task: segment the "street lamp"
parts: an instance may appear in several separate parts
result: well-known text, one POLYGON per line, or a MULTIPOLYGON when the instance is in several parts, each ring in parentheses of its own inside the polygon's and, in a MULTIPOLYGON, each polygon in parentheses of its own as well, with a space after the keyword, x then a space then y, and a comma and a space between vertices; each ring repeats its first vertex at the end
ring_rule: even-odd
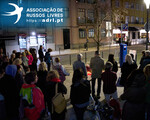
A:
POLYGON ((144 0, 145 4, 146 4, 147 12, 147 19, 146 32, 147 32, 146 39, 146 50, 148 50, 149 36, 148 34, 149 30, 149 24, 148 26, 149 22, 149 19, 148 21, 149 18, 148 19, 149 12, 149 10, 150 0, 144 0))

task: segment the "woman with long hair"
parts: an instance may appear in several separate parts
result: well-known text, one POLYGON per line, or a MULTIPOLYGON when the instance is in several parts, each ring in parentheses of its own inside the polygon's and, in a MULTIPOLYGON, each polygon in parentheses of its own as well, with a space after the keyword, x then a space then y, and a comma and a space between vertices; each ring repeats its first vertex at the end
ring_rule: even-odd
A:
POLYGON ((47 104, 48 106, 49 111, 50 111, 52 116, 52 120, 65 120, 65 116, 66 110, 65 108, 59 115, 54 109, 52 103, 52 98, 55 96, 56 84, 58 88, 57 89, 58 93, 66 94, 67 92, 67 88, 62 84, 60 78, 59 80, 59 75, 57 71, 55 70, 52 71, 48 72, 46 80, 47 80, 47 82, 45 86, 45 91, 44 93, 45 97, 44 95, 47 104))
POLYGON ((112 71, 116 72, 117 74, 118 68, 118 64, 115 60, 114 58, 114 54, 109 54, 108 59, 108 61, 112 63, 113 64, 112 71))
POLYGON ((37 86, 41 89, 43 93, 44 93, 46 81, 46 77, 48 72, 47 67, 45 62, 41 62, 39 65, 39 71, 37 72, 38 78, 37 86))
POLYGON ((25 50, 26 56, 28 59, 28 64, 29 66, 31 71, 32 71, 32 67, 33 57, 31 53, 27 50, 25 50))
POLYGON ((120 83, 121 85, 125 86, 128 76, 130 75, 133 70, 137 69, 137 64, 135 64, 135 63, 132 59, 131 55, 129 54, 127 54, 125 60, 125 61, 122 66, 121 69, 121 74, 122 72, 120 83))

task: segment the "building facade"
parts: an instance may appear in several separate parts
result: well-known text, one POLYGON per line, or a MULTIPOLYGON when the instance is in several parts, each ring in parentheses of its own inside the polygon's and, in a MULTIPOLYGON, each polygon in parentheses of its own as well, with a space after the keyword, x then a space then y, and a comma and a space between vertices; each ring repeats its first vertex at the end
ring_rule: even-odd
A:
MULTIPOLYGON (((89 47, 96 46, 94 39, 97 31, 95 30, 97 18, 104 18, 106 14, 105 10, 104 10, 100 8, 105 8, 106 3, 110 5, 106 7, 111 7, 109 2, 108 1, 110 0, 97 0, 97 4, 96 4, 95 0, 61 0, 57 0, 57 3, 62 2, 62 1, 66 4, 60 6, 64 9, 63 17, 66 24, 58 24, 54 23, 50 26, 40 23, 37 25, 33 23, 33 24, 22 23, 21 25, 17 25, 17 23, 15 27, 4 26, 1 22, 0 25, 0 45, 5 49, 7 54, 8 52, 10 55, 12 50, 23 51, 26 49, 34 48, 38 50, 40 45, 43 45, 44 49, 51 48, 54 50, 65 49, 71 49, 83 47, 87 42, 89 47), (96 16, 95 9, 99 12, 96 16), (99 5, 95 7, 95 5, 97 5, 99 5)), ((105 21, 100 23, 101 27, 99 33, 100 40, 104 40, 103 41, 107 40, 106 34, 107 36, 106 23, 108 19, 108 18, 102 21, 105 21)), ((49 4, 55 2, 54 0, 34 0, 31 2, 40 2, 41 4, 45 4, 45 3, 49 4)), ((23 5, 26 1, 30 6, 29 0, 19 0, 14 2, 19 6, 23 5)), ((10 0, 7 1, 15 3, 13 2, 15 1, 10 0)), ((0 14, 3 14, 2 11, 0 14)), ((111 21, 110 18, 109 21, 111 21)))
POLYGON ((113 35, 115 41, 116 41, 120 40, 121 36, 121 27, 122 29, 122 41, 130 42, 135 41, 137 42, 146 37, 146 33, 144 29, 144 25, 146 21, 146 7, 144 2, 142 1, 144 0, 112 0, 112 8, 113 10, 117 10, 121 12, 123 16, 116 22, 117 21, 112 21, 114 22, 114 26, 113 35))

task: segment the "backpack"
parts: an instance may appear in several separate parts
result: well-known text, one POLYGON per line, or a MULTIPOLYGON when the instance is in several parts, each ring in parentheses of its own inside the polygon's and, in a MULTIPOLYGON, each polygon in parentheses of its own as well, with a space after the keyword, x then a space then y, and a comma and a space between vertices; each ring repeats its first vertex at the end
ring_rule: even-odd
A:
POLYGON ((61 65, 57 65, 53 67, 58 71, 60 77, 58 78, 62 81, 60 82, 64 82, 66 80, 65 75, 62 70, 61 67, 61 65))

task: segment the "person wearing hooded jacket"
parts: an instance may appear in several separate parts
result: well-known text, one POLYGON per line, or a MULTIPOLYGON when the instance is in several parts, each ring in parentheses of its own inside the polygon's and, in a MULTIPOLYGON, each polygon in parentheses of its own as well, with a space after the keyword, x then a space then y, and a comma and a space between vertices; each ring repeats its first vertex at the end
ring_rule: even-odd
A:
POLYGON ((5 102, 6 111, 7 119, 10 120, 19 120, 19 105, 20 103, 19 92, 17 88, 17 85, 15 79, 16 74, 17 70, 17 66, 15 65, 8 65, 5 70, 5 74, 0 80, 0 93, 4 96, 5 102))
POLYGON ((51 71, 47 74, 47 82, 45 86, 45 95, 44 93, 46 101, 46 102, 48 106, 48 110, 49 110, 52 116, 52 120, 65 120, 65 117, 66 109, 61 113, 59 114, 54 111, 52 107, 52 99, 55 95, 55 89, 57 82, 58 84, 58 93, 66 94, 67 93, 67 89, 63 84, 59 78, 59 75, 57 71, 55 70, 51 71))
POLYGON ((25 102, 26 100, 26 105, 24 109, 25 113, 25 117, 26 117, 30 120, 36 120, 40 119, 43 113, 43 112, 45 109, 44 96, 42 92, 35 84, 37 82, 38 78, 35 72, 29 72, 31 73, 27 73, 25 77, 25 82, 22 86, 21 90, 20 91, 20 95, 24 100, 25 102))

